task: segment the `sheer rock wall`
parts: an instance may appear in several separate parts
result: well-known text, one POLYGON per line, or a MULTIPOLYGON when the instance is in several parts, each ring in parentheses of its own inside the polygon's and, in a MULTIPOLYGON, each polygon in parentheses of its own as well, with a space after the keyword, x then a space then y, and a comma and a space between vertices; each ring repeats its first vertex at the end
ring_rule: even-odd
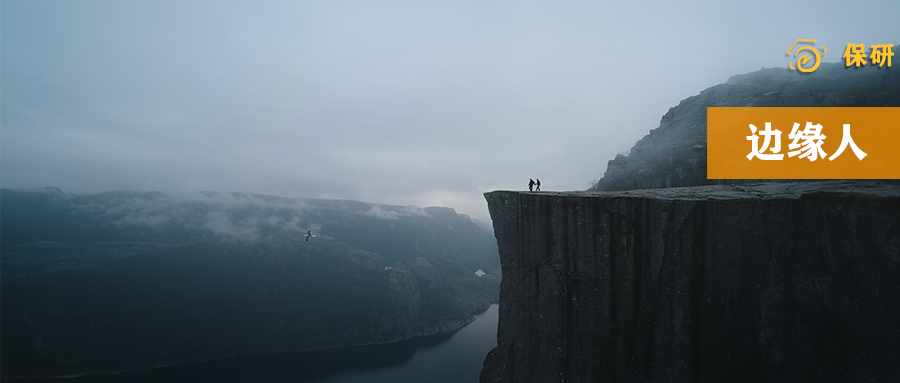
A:
POLYGON ((502 274, 498 347, 489 353, 482 372, 481 382, 857 382, 900 382, 900 186, 873 182, 833 182, 787 183, 604 192, 543 193, 500 191, 486 193, 501 256, 502 274))

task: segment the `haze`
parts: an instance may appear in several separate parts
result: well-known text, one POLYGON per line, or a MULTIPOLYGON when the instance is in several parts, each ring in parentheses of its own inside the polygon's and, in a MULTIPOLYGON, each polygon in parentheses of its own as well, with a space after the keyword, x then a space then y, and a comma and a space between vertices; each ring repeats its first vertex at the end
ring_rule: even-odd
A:
POLYGON ((847 43, 883 44, 900 42, 892 15, 900 14, 900 2, 805 2, 762 1, 725 5, 720 1, 637 3, 482 1, 422 2, 168 1, 6 1, 2 2, 0 186, 10 188, 57 186, 70 193, 94 193, 112 190, 241 191, 292 197, 340 198, 399 205, 448 206, 482 221, 489 219, 482 192, 498 189, 525 189, 529 178, 541 178, 543 190, 584 190, 606 170, 606 162, 658 125, 660 117, 679 101, 736 75, 767 67, 786 67, 792 58, 784 54, 797 38, 815 39, 828 49, 823 61, 839 61, 847 43))

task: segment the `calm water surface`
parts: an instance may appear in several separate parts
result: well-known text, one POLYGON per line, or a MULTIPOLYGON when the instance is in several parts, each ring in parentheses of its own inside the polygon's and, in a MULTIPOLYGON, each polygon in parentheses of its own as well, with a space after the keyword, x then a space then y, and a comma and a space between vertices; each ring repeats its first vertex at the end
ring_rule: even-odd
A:
POLYGON ((495 345, 498 320, 498 305, 494 304, 486 311, 475 316, 476 320, 463 328, 453 333, 418 338, 386 345, 352 347, 342 349, 306 352, 243 356, 227 359, 109 375, 97 375, 68 379, 28 379, 15 381, 26 383, 47 382, 66 383, 159 382, 245 382, 342 383, 415 382, 458 383, 477 382, 484 358, 495 345))

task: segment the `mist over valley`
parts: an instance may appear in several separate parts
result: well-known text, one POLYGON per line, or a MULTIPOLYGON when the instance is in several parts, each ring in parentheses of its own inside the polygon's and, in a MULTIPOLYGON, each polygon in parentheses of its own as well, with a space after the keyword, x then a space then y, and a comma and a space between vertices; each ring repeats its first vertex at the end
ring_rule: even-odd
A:
POLYGON ((249 354, 307 350, 389 342, 454 330, 474 319, 471 314, 487 308, 499 295, 499 261, 493 236, 451 209, 378 205, 346 200, 294 199, 252 194, 207 192, 178 195, 155 192, 113 192, 84 196, 66 193, 54 187, 34 190, 2 190, 3 316, 4 334, 19 334, 4 340, 4 376, 66 375, 125 370, 249 354), (302 235, 309 229, 317 236, 307 241, 302 235))

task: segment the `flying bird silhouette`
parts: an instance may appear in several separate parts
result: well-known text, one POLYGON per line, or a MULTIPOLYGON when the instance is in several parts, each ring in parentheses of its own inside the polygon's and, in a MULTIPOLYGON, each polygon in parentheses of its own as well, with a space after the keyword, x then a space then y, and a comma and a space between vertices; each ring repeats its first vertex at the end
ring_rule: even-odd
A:
POLYGON ((316 236, 311 234, 311 230, 307 230, 309 231, 305 234, 301 236, 306 238, 304 239, 307 241, 309 241, 309 239, 316 236))

